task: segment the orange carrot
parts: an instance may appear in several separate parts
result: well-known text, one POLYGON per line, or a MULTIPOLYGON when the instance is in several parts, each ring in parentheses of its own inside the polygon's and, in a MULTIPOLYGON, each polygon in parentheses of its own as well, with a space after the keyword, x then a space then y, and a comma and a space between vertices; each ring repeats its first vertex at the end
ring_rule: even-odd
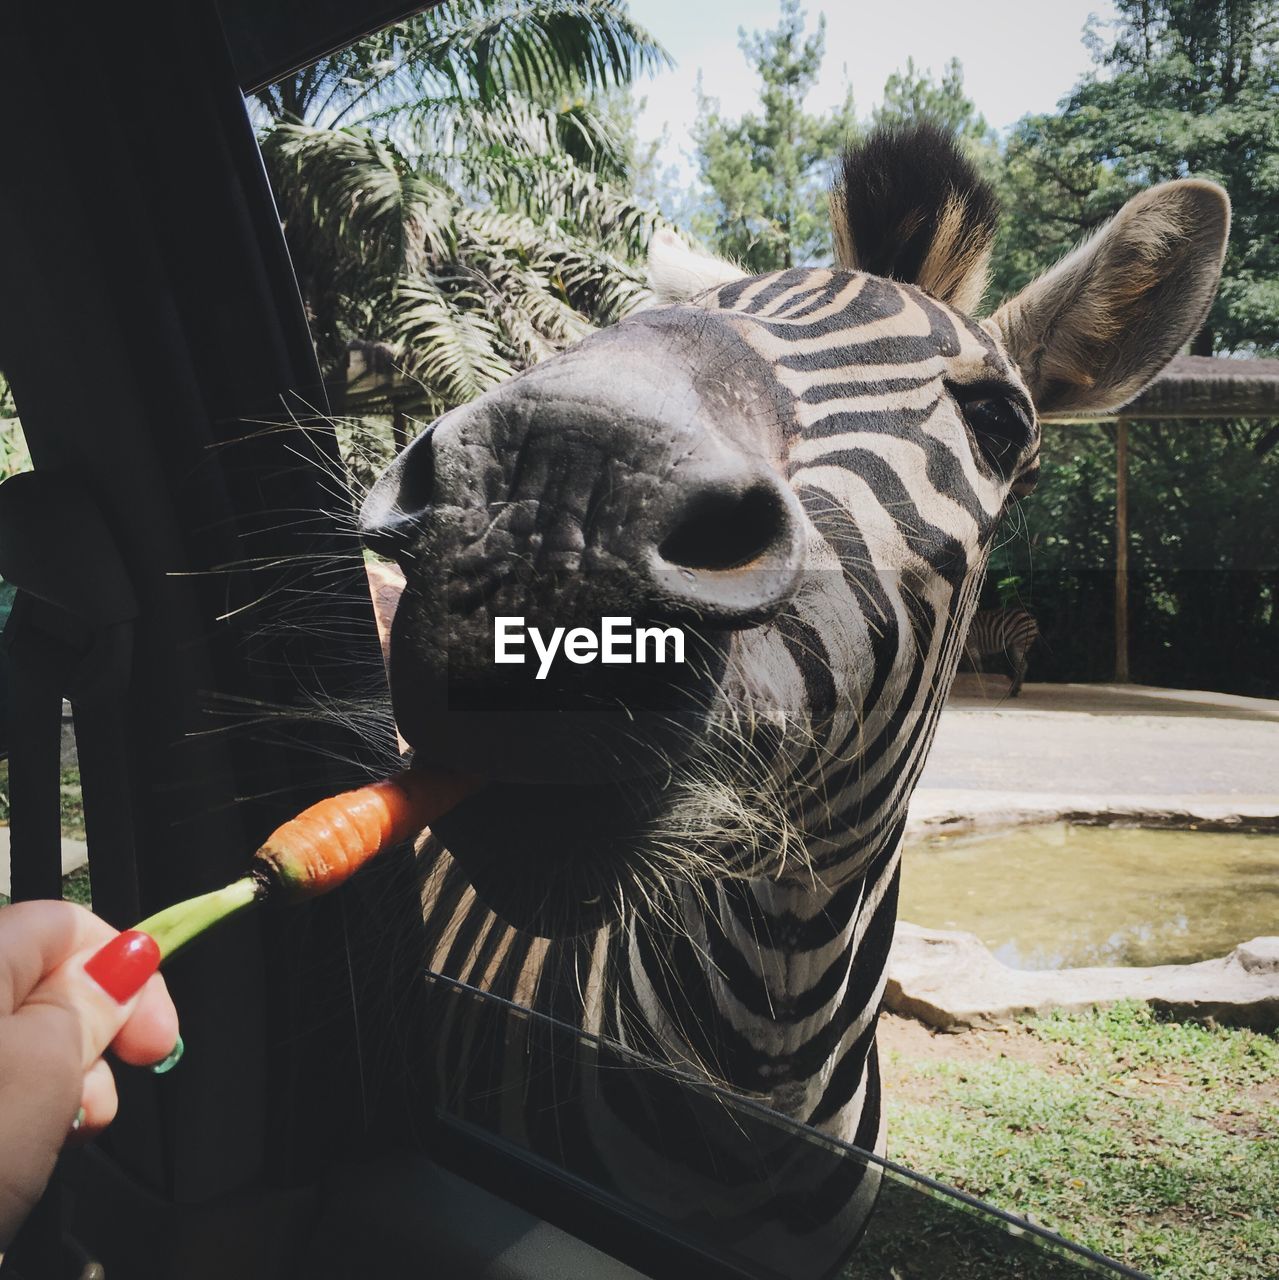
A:
POLYGON ((255 854, 253 873, 223 888, 173 905, 142 921, 135 929, 154 938, 165 960, 200 934, 270 896, 280 894, 289 902, 323 894, 344 882, 380 852, 419 833, 481 785, 474 777, 412 768, 385 780, 321 800, 275 830, 255 854))
POLYGON ((412 768, 386 779, 319 801, 275 830, 257 852, 254 859, 270 881, 294 901, 322 894, 339 885, 381 851, 420 833, 480 785, 474 778, 412 768))

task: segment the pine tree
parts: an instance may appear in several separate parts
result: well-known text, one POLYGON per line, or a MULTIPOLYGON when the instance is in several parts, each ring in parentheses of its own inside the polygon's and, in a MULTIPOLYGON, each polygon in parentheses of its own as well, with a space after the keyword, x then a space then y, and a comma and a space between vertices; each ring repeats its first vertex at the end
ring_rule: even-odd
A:
POLYGON ((806 21, 798 0, 783 0, 780 24, 773 30, 749 34, 739 29, 739 46, 761 79, 761 113, 749 113, 734 121, 722 117, 717 101, 701 95, 695 137, 700 174, 710 193, 709 205, 698 218, 697 230, 717 248, 752 272, 763 272, 830 258, 830 239, 825 197, 833 159, 856 127, 851 89, 840 107, 824 116, 806 112, 804 104, 817 79, 825 53, 825 21, 820 18, 812 36, 805 35, 806 21))

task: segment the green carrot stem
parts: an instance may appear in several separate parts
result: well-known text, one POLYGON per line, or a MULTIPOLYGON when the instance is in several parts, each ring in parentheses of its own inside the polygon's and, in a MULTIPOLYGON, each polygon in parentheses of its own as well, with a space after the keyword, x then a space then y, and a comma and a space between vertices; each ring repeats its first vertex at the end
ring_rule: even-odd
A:
POLYGON ((160 950, 162 963, 199 935, 248 908, 262 896, 263 890, 258 880, 251 876, 247 876, 221 889, 179 902, 145 919, 133 927, 153 937, 160 950))

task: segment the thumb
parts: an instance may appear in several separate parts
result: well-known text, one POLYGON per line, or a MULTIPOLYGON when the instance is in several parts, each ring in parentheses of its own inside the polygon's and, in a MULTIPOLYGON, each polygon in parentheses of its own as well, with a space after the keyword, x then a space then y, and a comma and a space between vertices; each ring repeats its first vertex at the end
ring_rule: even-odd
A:
POLYGON ((105 1051, 131 1016, 142 988, 159 967, 161 955, 158 945, 148 934, 131 929, 115 936, 98 950, 75 953, 62 963, 31 992, 24 1005, 23 1014, 40 1007, 57 1007, 72 1016, 79 1026, 81 1045, 81 1070, 87 1070, 105 1051))

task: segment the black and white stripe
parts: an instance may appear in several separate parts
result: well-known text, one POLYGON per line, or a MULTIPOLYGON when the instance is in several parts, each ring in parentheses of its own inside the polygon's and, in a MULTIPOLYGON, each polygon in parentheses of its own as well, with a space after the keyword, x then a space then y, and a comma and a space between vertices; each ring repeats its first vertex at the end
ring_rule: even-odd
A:
MULTIPOLYGON (((735 690, 740 715, 769 719, 768 699, 798 692, 805 732, 780 733, 770 742, 769 781, 798 847, 784 873, 671 884, 660 912, 636 902, 617 921, 579 938, 539 939, 508 926, 479 900, 461 868, 440 848, 429 852, 428 890, 429 968, 540 1010, 652 1058, 726 1084, 788 1115, 868 1149, 879 1145, 881 1114, 874 1034, 895 918, 900 840, 907 805, 934 733, 943 696, 956 668, 1006 487, 982 472, 953 413, 944 375, 965 361, 980 369, 999 356, 990 336, 909 286, 840 271, 795 270, 724 286, 713 301, 717 315, 774 367, 796 406, 785 444, 785 469, 810 521, 809 577, 784 616, 772 627, 741 634, 733 668, 742 673, 768 670, 769 691, 735 690)), ((627 1131, 624 1115, 611 1113, 606 1133, 576 1135, 579 1142, 600 1142, 599 1160, 642 1168, 647 1136, 627 1131)), ((735 1211, 745 1225, 774 1210, 775 1187, 739 1188, 735 1211)), ((828 1225, 847 1241, 872 1189, 845 1187, 842 1210, 828 1225)), ((461 1043, 449 1072, 471 1071, 461 1043)), ((797 1246, 784 1233, 773 1246, 781 1253, 797 1246)), ((688 1150, 691 1167, 714 1155, 688 1150)), ((725 860, 752 866, 750 850, 725 860)))
MULTIPOLYGON (((1171 182, 1134 198, 1099 234, 979 324, 964 314, 982 293, 993 230, 993 201, 952 140, 929 128, 874 139, 846 156, 835 204, 840 262, 863 270, 795 269, 749 279, 659 233, 651 276, 669 306, 634 316, 441 421, 428 448, 390 469, 366 504, 366 526, 392 540, 409 581, 391 657, 400 702, 412 713, 412 671, 438 672, 441 602, 456 579, 470 611, 510 573, 502 548, 526 551, 567 512, 548 443, 565 414, 587 444, 581 515, 555 544, 556 564, 583 567, 605 498, 643 528, 643 513, 686 456, 734 456, 739 477, 763 475, 805 568, 766 611, 719 632, 714 689, 695 733, 663 765, 605 793, 619 809, 644 791, 598 859, 592 829, 555 812, 575 788, 515 790, 496 768, 497 794, 543 804, 525 866, 469 831, 523 839, 517 814, 483 813, 483 793, 450 817, 458 860, 434 840, 422 850, 427 966, 866 1148, 882 1145, 875 1029, 892 935, 904 817, 965 644, 1004 504, 1032 488, 1039 464, 1036 408, 1083 414, 1117 406, 1145 386, 1202 322, 1217 279, 1229 221, 1225 192, 1203 181, 1171 182), (636 458, 636 429, 656 446, 623 476, 608 441, 622 438, 636 458), (438 447, 447 501, 422 502, 438 447), (578 859, 566 873, 554 842, 567 831, 578 859), (499 520, 475 504, 475 494, 499 504, 499 520)), ((713 1217, 783 1275, 798 1256, 829 1264, 856 1236, 876 1179, 807 1165, 744 1165, 722 1121, 689 1111, 677 1090, 657 1105, 625 1070, 593 1078, 518 1035, 482 1038, 464 1017, 436 1025, 428 1048, 439 1087, 475 1118, 497 1117, 550 1157, 571 1151, 574 1166, 676 1220, 713 1217)), ((749 559, 718 565, 727 574, 751 571, 749 559)), ((598 800, 590 822, 611 819, 598 800)))

